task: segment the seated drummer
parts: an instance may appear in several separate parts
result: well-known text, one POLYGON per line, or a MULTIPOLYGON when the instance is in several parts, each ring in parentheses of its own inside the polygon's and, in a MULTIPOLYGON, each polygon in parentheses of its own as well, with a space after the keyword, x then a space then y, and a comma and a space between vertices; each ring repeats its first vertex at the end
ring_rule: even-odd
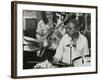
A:
POLYGON ((68 27, 66 28, 67 32, 62 38, 56 51, 56 53, 53 59, 54 59, 55 64, 56 63, 59 62, 57 63, 61 62, 71 65, 72 65, 72 60, 78 57, 82 57, 82 61, 83 59, 82 63, 84 63, 84 58, 85 60, 84 56, 87 55, 89 55, 88 42, 86 37, 79 32, 79 28, 80 28, 78 20, 74 19, 73 20, 69 20, 68 23, 68 27))

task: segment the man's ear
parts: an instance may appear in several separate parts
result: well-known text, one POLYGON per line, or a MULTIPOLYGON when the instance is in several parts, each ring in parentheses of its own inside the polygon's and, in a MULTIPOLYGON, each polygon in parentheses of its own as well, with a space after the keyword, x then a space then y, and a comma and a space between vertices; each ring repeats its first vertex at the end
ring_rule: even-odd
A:
POLYGON ((75 28, 75 32, 78 32, 78 30, 79 29, 75 28))
POLYGON ((79 26, 76 30, 77 33, 80 29, 80 28, 79 26))

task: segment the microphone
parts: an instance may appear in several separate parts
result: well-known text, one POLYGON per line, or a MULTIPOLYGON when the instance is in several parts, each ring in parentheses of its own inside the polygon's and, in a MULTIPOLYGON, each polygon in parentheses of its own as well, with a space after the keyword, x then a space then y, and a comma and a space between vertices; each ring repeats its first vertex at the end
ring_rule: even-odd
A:
POLYGON ((76 50, 76 45, 74 44, 69 44, 65 46, 70 47, 70 63, 72 66, 73 61, 72 63, 72 47, 75 47, 76 50))

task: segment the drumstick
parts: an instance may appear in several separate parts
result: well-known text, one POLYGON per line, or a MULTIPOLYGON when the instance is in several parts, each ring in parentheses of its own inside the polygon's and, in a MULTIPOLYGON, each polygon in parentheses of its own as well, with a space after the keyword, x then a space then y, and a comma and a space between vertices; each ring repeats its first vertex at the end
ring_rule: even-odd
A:
POLYGON ((47 48, 42 48, 40 52, 40 57, 42 57, 46 49, 47 48))
POLYGON ((82 64, 84 64, 84 60, 82 56, 82 64))

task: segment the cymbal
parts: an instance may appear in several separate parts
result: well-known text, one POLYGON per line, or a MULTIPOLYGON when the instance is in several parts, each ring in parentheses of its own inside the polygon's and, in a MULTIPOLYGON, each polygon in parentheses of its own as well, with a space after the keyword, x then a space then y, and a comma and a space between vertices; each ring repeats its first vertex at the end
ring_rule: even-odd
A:
POLYGON ((39 45, 40 42, 36 39, 29 37, 24 36, 24 44, 26 44, 29 45, 27 44, 39 45))
POLYGON ((33 41, 38 42, 39 42, 37 39, 25 36, 24 35, 24 40, 31 42, 33 41))

